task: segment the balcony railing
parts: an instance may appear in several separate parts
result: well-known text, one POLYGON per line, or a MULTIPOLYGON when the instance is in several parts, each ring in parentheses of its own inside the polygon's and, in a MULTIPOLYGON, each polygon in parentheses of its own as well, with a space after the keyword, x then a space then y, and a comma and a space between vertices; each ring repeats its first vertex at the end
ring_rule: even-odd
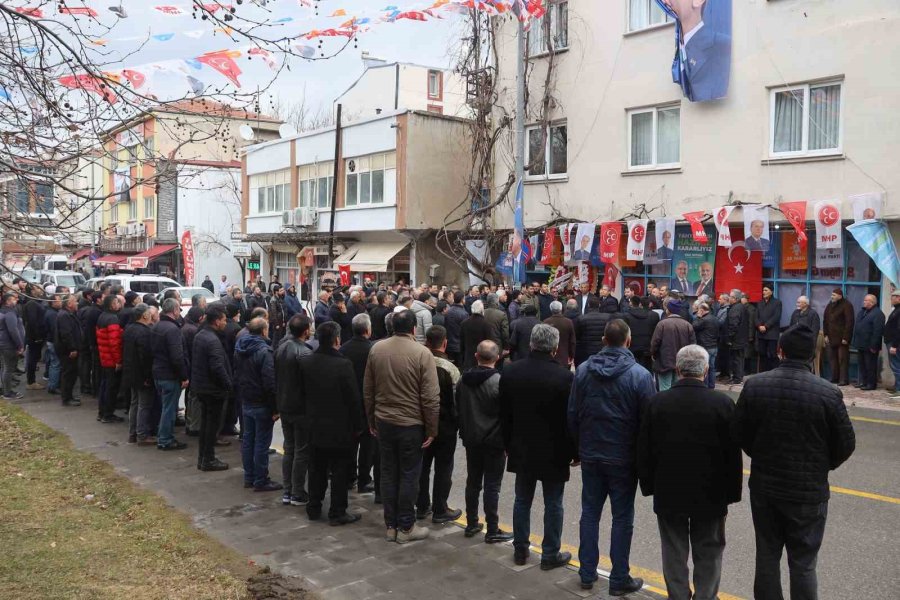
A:
POLYGON ((100 241, 100 250, 105 253, 119 253, 142 252, 151 248, 155 245, 155 239, 147 237, 145 234, 138 236, 126 236, 102 237, 100 241))

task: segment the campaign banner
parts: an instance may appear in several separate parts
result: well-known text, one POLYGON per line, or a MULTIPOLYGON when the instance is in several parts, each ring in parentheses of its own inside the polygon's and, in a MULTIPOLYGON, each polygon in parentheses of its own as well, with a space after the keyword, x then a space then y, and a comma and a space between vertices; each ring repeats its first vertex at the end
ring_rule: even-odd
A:
POLYGON ((697 296, 703 294, 711 294, 714 287, 714 270, 716 259, 715 244, 707 237, 706 241, 701 243, 695 240, 692 232, 684 231, 677 231, 673 264, 673 274, 669 286, 670 290, 677 290, 689 296, 697 296))
POLYGON ((798 232, 792 231, 784 231, 781 235, 781 269, 785 271, 807 271, 808 267, 808 258, 807 247, 805 243, 800 241, 798 232))
POLYGON ((684 213, 683 216, 690 224, 692 233, 694 240, 700 243, 705 243, 708 241, 708 237, 704 227, 702 221, 706 214, 704 211, 694 211, 696 212, 684 213))
POLYGON ((885 222, 867 219, 861 222, 850 225, 847 229, 854 237, 861 247, 871 258, 880 271, 892 282, 896 285, 900 285, 900 261, 894 241, 885 222))
POLYGON ((566 224, 559 226, 560 240, 562 244, 563 254, 563 259, 565 263, 571 262, 572 258, 571 233, 571 229, 575 225, 566 224))
POLYGON ((814 212, 816 228, 816 246, 819 249, 836 248, 841 248, 842 244, 841 225, 841 214, 839 202, 834 200, 824 200, 814 203, 814 212))
POLYGON ((621 232, 621 223, 617 222, 606 222, 601 224, 600 257, 603 263, 610 264, 616 263, 618 260, 621 232))
POLYGON ((864 220, 881 219, 882 217, 884 201, 884 195, 880 192, 861 194, 849 197, 853 217, 855 222, 859 222, 864 220))
POLYGON ((646 218, 637 220, 631 220, 627 222, 628 230, 628 239, 626 253, 627 259, 635 261, 642 261, 644 257, 647 235, 647 226, 649 222, 646 218))
POLYGON ((573 246, 575 248, 572 254, 573 261, 587 262, 591 260, 591 248, 594 239, 596 226, 592 223, 582 223, 577 225, 577 229, 573 246))
POLYGON ((729 293, 733 289, 738 289, 749 295, 750 301, 757 302, 762 300, 762 288, 761 284, 762 272, 762 253, 749 251, 746 247, 742 238, 744 232, 740 229, 731 229, 732 244, 730 248, 718 247, 716 255, 715 284, 716 294, 729 293))
POLYGON ((668 261, 672 260, 674 253, 675 231, 675 219, 657 219, 655 222, 655 235, 656 243, 654 252, 652 253, 658 265, 660 261, 668 261))
POLYGON ((185 230, 181 238, 181 243, 184 267, 185 286, 189 286, 193 285, 195 268, 194 255, 194 249, 192 239, 192 235, 190 230, 185 230))
POLYGON ((779 204, 779 209, 794 229, 797 234, 798 241, 805 246, 807 242, 807 235, 805 231, 805 220, 807 201, 793 201, 791 202, 783 202, 779 204))
POLYGON ((718 246, 729 247, 731 246, 731 240, 729 220, 735 206, 722 206, 715 212, 715 223, 718 233, 718 246))
POLYGON ((843 255, 841 247, 836 249, 817 249, 816 251, 815 268, 821 270, 838 268, 839 269, 843 269, 843 255))
POLYGON ((541 253, 541 257, 539 264, 546 266, 554 266, 559 264, 561 248, 558 242, 558 230, 555 228, 548 228, 544 234, 543 247, 541 253))
POLYGON ((760 205, 743 205, 744 231, 744 244, 747 249, 753 251, 768 252, 771 245, 770 240, 768 207, 760 205))

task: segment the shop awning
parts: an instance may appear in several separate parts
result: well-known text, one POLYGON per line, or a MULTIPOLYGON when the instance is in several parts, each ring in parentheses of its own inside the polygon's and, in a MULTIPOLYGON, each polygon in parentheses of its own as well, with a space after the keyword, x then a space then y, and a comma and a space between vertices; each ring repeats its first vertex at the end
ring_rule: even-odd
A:
POLYGON ((100 266, 114 266, 121 263, 125 263, 129 257, 126 255, 116 255, 110 254, 98 258, 93 261, 95 265, 96 264, 100 266))
POLYGON ((131 269, 139 269, 147 268, 151 260, 176 249, 179 246, 175 244, 159 244, 148 250, 132 256, 128 258, 128 264, 131 269))
POLYGON ((77 261, 90 255, 92 250, 89 248, 84 248, 75 252, 75 253, 67 259, 70 264, 77 262, 77 261))
POLYGON ((374 272, 386 272, 388 268, 388 262, 407 246, 409 242, 402 241, 400 242, 361 242, 354 244, 334 260, 334 265, 349 265, 352 271, 359 272, 369 271, 374 272))

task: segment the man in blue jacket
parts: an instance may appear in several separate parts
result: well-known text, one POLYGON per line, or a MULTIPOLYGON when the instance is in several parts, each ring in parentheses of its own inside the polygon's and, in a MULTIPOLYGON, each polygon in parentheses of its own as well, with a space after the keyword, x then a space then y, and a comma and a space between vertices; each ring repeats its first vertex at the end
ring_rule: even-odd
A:
POLYGON ((160 392, 162 408, 157 439, 157 448, 161 450, 184 450, 188 445, 175 439, 173 433, 180 395, 189 385, 189 367, 185 350, 180 321, 181 302, 174 298, 167 298, 162 303, 160 320, 152 330, 151 345, 153 360, 152 373, 156 389, 160 392))
POLYGON ((603 338, 604 348, 578 367, 568 403, 568 428, 576 442, 582 470, 582 514, 580 522, 579 573, 583 589, 591 589, 597 579, 599 523, 602 510, 608 495, 612 505, 610 596, 620 596, 639 590, 643 585, 642 579, 630 577, 629 559, 634 517, 634 500, 637 486, 636 453, 640 422, 649 400, 656 392, 652 375, 636 362, 628 348, 631 340, 629 327, 622 319, 614 319, 607 324, 603 338))

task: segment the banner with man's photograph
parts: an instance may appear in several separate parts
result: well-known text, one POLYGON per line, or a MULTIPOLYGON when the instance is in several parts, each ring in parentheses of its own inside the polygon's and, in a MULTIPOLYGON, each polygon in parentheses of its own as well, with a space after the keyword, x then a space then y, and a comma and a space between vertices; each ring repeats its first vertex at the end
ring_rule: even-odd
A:
POLYGON ((711 235, 706 243, 695 242, 691 230, 677 230, 672 275, 670 282, 670 290, 677 290, 688 296, 698 296, 704 294, 712 295, 714 288, 714 274, 716 241, 711 235))

